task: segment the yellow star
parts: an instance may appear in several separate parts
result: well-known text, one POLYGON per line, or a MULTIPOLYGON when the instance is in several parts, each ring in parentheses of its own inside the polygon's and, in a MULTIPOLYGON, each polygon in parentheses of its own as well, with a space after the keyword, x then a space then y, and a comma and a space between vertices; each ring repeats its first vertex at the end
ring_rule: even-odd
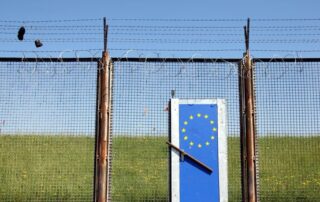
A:
POLYGON ((215 128, 212 129, 214 132, 218 130, 215 128))
POLYGON ((211 136, 211 138, 213 141, 215 137, 213 136, 211 136))
POLYGON ((201 114, 199 113, 198 112, 197 117, 201 117, 201 114))
POLYGON ((194 118, 191 114, 189 117, 190 121, 191 120, 194 118))
POLYGON ((183 133, 187 132, 186 131, 185 127, 184 129, 183 127, 181 131, 183 132, 181 133, 183 133))
POLYGON ((188 136, 184 136, 184 140, 187 140, 188 138, 188 136))
POLYGON ((201 148, 203 146, 200 144, 198 144, 198 148, 201 148))
POLYGON ((184 125, 187 125, 189 123, 186 121, 184 121, 184 125))
POLYGON ((192 145, 193 147, 194 143, 192 141, 189 143, 191 147, 192 145))
POLYGON ((211 119, 210 124, 214 124, 214 121, 212 120, 211 119))
POLYGON ((207 147, 208 145, 209 147, 210 143, 208 141, 205 143, 207 147))
POLYGON ((204 117, 206 120, 209 116, 208 115, 204 115, 204 117))

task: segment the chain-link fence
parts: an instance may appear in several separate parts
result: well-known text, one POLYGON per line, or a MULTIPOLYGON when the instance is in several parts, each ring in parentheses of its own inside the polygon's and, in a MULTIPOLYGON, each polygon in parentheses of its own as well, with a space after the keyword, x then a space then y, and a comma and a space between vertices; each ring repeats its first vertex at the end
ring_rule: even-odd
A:
POLYGON ((96 102, 97 68, 97 61, 73 59, 69 60, 39 59, 6 59, 2 58, 0 64, 0 166, 0 201, 12 202, 17 201, 92 201, 94 191, 94 161, 96 102))
MULTIPOLYGON (((0 66, 0 182, 0 201, 91 201, 94 197, 94 166, 97 96, 97 59, 72 60, 37 59, 23 60, 1 58, 0 66)), ((109 201, 169 201, 169 153, 165 142, 169 139, 168 101, 173 96, 186 99, 222 98, 227 100, 228 128, 228 179, 229 201, 241 201, 240 137, 238 64, 241 60, 189 59, 169 59, 113 58, 113 70, 110 159, 109 190, 109 201)), ((255 72, 256 120, 259 169, 259 201, 319 201, 320 175, 320 124, 319 116, 320 102, 320 59, 295 59, 254 59, 255 72)))
POLYGON ((229 195, 230 201, 241 201, 240 155, 239 128, 239 113, 238 64, 236 60, 220 60, 200 61, 172 59, 164 60, 143 60, 115 59, 113 69, 112 120, 111 172, 110 177, 110 197, 112 201, 169 201, 169 161, 167 141, 169 137, 168 129, 168 103, 173 90, 176 98, 197 99, 206 98, 221 98, 226 99, 228 112, 228 161, 229 195))
POLYGON ((320 120, 320 59, 305 59, 261 60, 257 59, 255 63, 256 104, 259 162, 259 183, 260 201, 320 201, 320 195, 320 120))

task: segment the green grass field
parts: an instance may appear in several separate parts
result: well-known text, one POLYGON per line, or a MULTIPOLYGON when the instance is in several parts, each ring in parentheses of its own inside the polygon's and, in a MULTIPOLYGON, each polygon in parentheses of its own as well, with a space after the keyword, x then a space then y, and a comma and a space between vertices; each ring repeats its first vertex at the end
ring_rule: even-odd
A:
MULTIPOLYGON (((92 201, 93 193, 93 185, 94 139, 89 137, 47 136, 8 136, 0 135, 0 201, 92 201)), ((260 164, 260 195, 261 201, 320 201, 320 137, 305 138, 301 137, 285 137, 281 138, 259 138, 260 164)), ((168 149, 164 138, 136 137, 120 137, 113 138, 111 194, 113 201, 168 201, 168 149)), ((240 177, 239 142, 237 138, 228 138, 229 201, 241 201, 240 177)))
POLYGON ((49 136, 0 136, 0 201, 18 201, 16 202, 28 201, 92 201, 93 193, 93 179, 94 139, 87 137, 49 136))

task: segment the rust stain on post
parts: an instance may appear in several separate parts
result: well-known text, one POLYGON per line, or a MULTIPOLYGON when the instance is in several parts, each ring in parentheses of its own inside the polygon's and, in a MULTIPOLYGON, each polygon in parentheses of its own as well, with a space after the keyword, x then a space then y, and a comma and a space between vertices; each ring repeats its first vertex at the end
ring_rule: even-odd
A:
POLYGON ((107 180, 108 172, 108 151, 110 128, 110 91, 111 93, 110 86, 111 81, 110 74, 110 58, 108 52, 104 51, 103 54, 102 61, 99 70, 99 101, 98 116, 99 126, 98 143, 97 147, 98 147, 97 168, 98 170, 97 175, 97 179, 96 202, 105 202, 107 197, 108 184, 107 180))
POLYGON ((247 173, 246 156, 247 152, 246 151, 246 129, 245 122, 246 124, 245 117, 245 82, 244 71, 244 67, 243 62, 239 63, 239 92, 240 116, 240 147, 241 153, 240 151, 241 167, 241 181, 242 197, 242 201, 244 202, 248 201, 247 192, 248 194, 247 187, 247 173))
POLYGON ((250 19, 247 19, 247 26, 244 26, 244 31, 246 51, 244 55, 243 62, 240 67, 239 87, 240 97, 240 116, 241 148, 241 163, 242 185, 242 200, 245 202, 256 202, 257 200, 256 166, 255 147, 255 137, 254 106, 254 98, 255 100, 253 85, 253 69, 250 56, 249 47, 250 20, 250 19))

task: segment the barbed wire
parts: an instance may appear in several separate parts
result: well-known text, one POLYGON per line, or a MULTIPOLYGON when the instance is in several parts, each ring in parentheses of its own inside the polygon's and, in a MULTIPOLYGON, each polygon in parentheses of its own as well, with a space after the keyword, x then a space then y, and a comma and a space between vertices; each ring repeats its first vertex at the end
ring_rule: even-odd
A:
MULTIPOLYGON (((26 34, 31 35, 98 35, 103 33, 101 32, 29 32, 26 34)), ((15 35, 18 33, 14 32, 0 32, 0 36, 1 34, 6 35, 15 35)))
POLYGON ((96 49, 76 49, 60 50, 42 50, 38 51, 40 50, 35 51, 27 50, 6 50, 0 49, 0 52, 17 53, 53 53, 70 52, 84 52, 97 51, 101 51, 104 49, 100 49, 98 48, 96 49))
MULTIPOLYGON (((109 32, 110 35, 118 35, 139 36, 189 36, 234 36, 243 37, 243 34, 237 33, 184 33, 178 32, 180 33, 166 32, 161 33, 159 32, 148 33, 142 32, 138 33, 132 32, 134 33, 126 32, 109 32)), ((30 31, 26 34, 31 35, 87 35, 85 34, 92 35, 90 34, 100 35, 103 33, 101 32, 34 32, 30 31)), ((319 36, 320 34, 320 33, 263 33, 259 34, 255 33, 253 33, 249 35, 252 36, 319 36)), ((0 35, 15 35, 18 33, 16 32, 12 32, 8 31, 6 32, 0 32, 0 35)))
MULTIPOLYGON (((243 27, 246 23, 247 19, 238 18, 228 19, 141 19, 111 18, 106 20, 109 24, 109 33, 108 44, 109 50, 117 53, 122 51, 133 50, 151 52, 234 52, 242 54, 244 45, 243 27), (187 44, 206 44, 192 47, 187 44), (168 44, 179 44, 184 48, 178 48, 174 45, 168 44), (229 44, 236 44, 233 47, 229 44), (132 50, 131 46, 136 46, 132 50), (220 44, 213 46, 211 44, 220 44)), ((96 18, 94 19, 49 20, 32 21, 24 20, 0 20, 0 43, 22 43, 17 38, 17 31, 22 25, 27 29, 26 37, 23 41, 29 43, 33 42, 38 34, 42 42, 56 43, 60 46, 69 43, 76 46, 88 47, 89 43, 95 46, 99 43, 103 44, 103 33, 102 18, 96 18)), ((320 22, 320 18, 300 19, 250 19, 254 22, 267 22, 265 23, 253 23, 250 34, 251 38, 250 43, 258 45, 252 46, 252 52, 285 52, 289 53, 293 52, 318 53, 317 47, 320 41, 317 37, 320 35, 320 26, 313 22, 320 22), (282 49, 279 44, 292 44, 292 48, 288 46, 288 50, 282 49), (305 50, 300 50, 300 44, 304 44, 308 45, 305 50), (260 44, 268 44, 265 51, 260 44), (285 22, 281 24, 272 22, 285 22)))
POLYGON ((126 28, 112 28, 112 27, 109 29, 111 33, 112 32, 118 31, 119 32, 126 32, 130 33, 135 32, 170 32, 174 31, 179 32, 212 32, 233 32, 238 31, 236 32, 241 33, 243 32, 243 28, 239 27, 238 28, 222 29, 209 29, 203 28, 199 29, 183 28, 177 28, 163 29, 165 28, 160 29, 154 28, 155 29, 150 28, 146 29, 126 28))
MULTIPOLYGON (((213 44, 226 43, 242 43, 246 42, 242 39, 226 39, 212 40, 200 39, 196 40, 196 39, 191 40, 187 39, 142 39, 122 38, 114 38, 109 40, 111 41, 109 42, 120 42, 124 43, 128 42, 133 43, 173 43, 186 44, 205 43, 205 44, 209 43, 213 44)), ((251 40, 251 43, 320 43, 320 39, 261 39, 259 40, 251 40)))
MULTIPOLYGON (((43 38, 42 41, 51 42, 68 42, 72 43, 81 42, 101 42, 104 40, 101 38, 43 38)), ((0 38, 0 42, 13 43, 20 43, 22 42, 17 39, 14 39, 0 38)), ((30 39, 24 39, 25 42, 34 42, 34 40, 30 39)))
MULTIPOLYGON (((52 31, 59 30, 57 31, 73 30, 90 31, 101 31, 104 29, 100 28, 96 28, 84 27, 73 27, 57 28, 53 29, 42 27, 30 27, 29 30, 39 30, 52 31)), ((0 30, 17 30, 20 28, 18 27, 0 27, 0 30)))
POLYGON ((21 23, 19 24, 24 23, 59 23, 72 22, 76 22, 93 21, 101 21, 104 19, 102 18, 94 18, 90 19, 90 18, 88 19, 69 19, 53 20, 0 20, 1 23, 21 23))
MULTIPOLYGON (((199 27, 185 27, 179 26, 167 27, 163 27, 157 26, 149 27, 143 26, 145 27, 134 26, 130 27, 126 26, 118 27, 110 26, 110 31, 126 31, 130 32, 135 31, 155 31, 159 32, 159 31, 163 32, 168 31, 183 31, 194 32, 198 31, 207 32, 218 31, 222 32, 229 31, 243 31, 243 27, 205 27, 207 26, 199 27)), ((102 31, 101 26, 28 26, 24 28, 31 30, 39 30, 54 31, 61 30, 59 31, 66 30, 70 30, 93 31, 98 31, 96 30, 102 31)), ((251 27, 252 31, 290 31, 320 31, 320 26, 289 26, 285 27, 267 26, 265 27, 251 27)), ((19 26, 0 26, 0 30, 15 30, 19 29, 19 26)))
MULTIPOLYGON (((162 53, 167 52, 189 52, 193 54, 192 59, 198 59, 193 55, 197 55, 201 60, 202 56, 197 53, 208 52, 239 52, 243 53, 245 49, 134 49, 116 48, 112 48, 108 51, 122 51, 121 57, 128 57, 128 55, 139 55, 139 58, 144 58, 146 52, 152 53, 154 55, 158 58, 161 57, 162 53)), ((42 59, 43 55, 41 54, 46 54, 54 53, 58 55, 58 57, 62 57, 65 55, 73 55, 79 57, 79 53, 83 53, 83 55, 87 55, 92 56, 99 57, 103 49, 73 49, 75 50, 69 49, 71 50, 47 50, 41 51, 19 50, 0 50, 0 53, 18 53, 23 55, 24 58, 26 54, 31 54, 42 59)), ((276 58, 270 57, 271 61, 275 59, 280 60, 278 59, 285 58, 283 59, 293 58, 302 59, 301 53, 320 53, 320 49, 305 50, 275 49, 252 49, 251 51, 254 59, 254 52, 258 52, 287 53, 284 57, 277 56, 276 58)), ((50 57, 55 58, 51 54, 50 57)), ((207 58, 210 59, 215 59, 213 58, 207 58)), ((223 59, 222 57, 218 59, 223 59)), ((168 56, 163 57, 167 58, 168 56)))
MULTIPOLYGON (((109 22, 120 22, 122 21, 126 22, 131 21, 152 22, 158 21, 159 22, 246 22, 248 18, 241 18, 219 19, 191 19, 171 18, 163 19, 157 18, 159 19, 153 18, 155 19, 135 18, 107 18, 108 23, 109 22)), ((49 20, 0 20, 1 23, 15 23, 19 24, 28 23, 60 23, 81 22, 100 22, 104 19, 102 18, 89 18, 87 19, 71 19, 49 20)), ((320 18, 251 18, 250 20, 254 22, 293 22, 316 21, 320 21, 320 18)))
POLYGON ((109 18, 106 20, 111 21, 134 21, 151 22, 156 22, 154 21, 163 22, 242 22, 248 20, 246 19, 237 18, 231 19, 179 19, 175 18, 165 19, 155 19, 157 18, 151 19, 133 18, 109 18))
MULTIPOLYGON (((199 29, 239 29, 239 28, 243 29, 243 27, 241 26, 180 26, 174 25, 176 26, 158 25, 109 25, 110 28, 127 28, 148 29, 199 29)), ((102 26, 97 25, 93 25, 89 24, 91 25, 25 25, 25 27, 30 28, 53 28, 51 29, 60 28, 81 28, 88 27, 97 28, 101 28, 102 26)), ((297 25, 293 26, 251 26, 251 29, 293 29, 302 28, 300 29, 309 28, 320 28, 320 26, 310 25, 297 25)), ((22 25, 10 25, 0 24, 0 27, 11 27, 18 28, 22 25)))
POLYGON ((291 49, 251 49, 252 52, 284 52, 291 53, 289 52, 294 53, 302 53, 302 52, 306 53, 310 53, 315 52, 313 53, 320 52, 320 49, 312 49, 308 50, 294 49, 289 50, 291 49))
MULTIPOLYGON (((151 33, 144 33, 146 32, 138 33, 118 32, 110 32, 110 34, 115 35, 126 35, 130 36, 132 35, 137 36, 141 35, 142 36, 185 36, 236 36, 243 37, 243 33, 239 34, 241 33, 170 33, 172 32, 162 33, 157 32, 151 33)), ((251 36, 284 36, 282 37, 291 36, 319 36, 320 34, 320 33, 275 33, 262 33, 256 34, 258 33, 252 33, 251 36)))
MULTIPOLYGON (((125 18, 108 18, 108 21, 133 21, 152 22, 156 21, 165 22, 246 22, 247 20, 247 18, 219 19, 183 19, 171 18, 165 19, 147 19, 137 18, 133 19, 125 18)), ((287 18, 283 19, 279 18, 269 18, 271 19, 263 18, 250 18, 251 21, 255 21, 259 22, 263 21, 267 22, 282 21, 320 21, 320 18, 300 18, 302 19, 296 18, 291 18, 293 19, 287 18)))
POLYGON ((320 33, 260 33, 258 34, 252 33, 249 35, 254 36, 281 36, 285 37, 290 36, 319 36, 320 34, 320 33))
MULTIPOLYGON (((218 40, 202 39, 193 40, 189 39, 148 39, 134 38, 136 39, 130 38, 113 38, 108 41, 114 43, 127 43, 150 44, 243 44, 245 40, 241 39, 222 39, 218 40)), ((264 39, 266 40, 260 39, 262 40, 252 40, 251 43, 254 44, 308 44, 315 44, 320 43, 320 39, 264 39)), ((92 42, 103 42, 103 38, 44 38, 40 40, 44 42, 67 43, 76 43, 83 42, 87 43, 92 42)), ((0 38, 0 42, 5 43, 22 43, 18 39, 4 38, 0 38)), ((34 40, 30 39, 25 39, 24 42, 34 42, 34 40)))
POLYGON ((278 21, 282 22, 295 21, 320 21, 320 18, 282 18, 284 19, 280 18, 269 18, 271 19, 265 18, 259 18, 261 19, 257 18, 258 19, 253 18, 250 20, 255 21, 259 21, 257 22, 261 21, 259 22, 263 21, 270 22, 278 21))
POLYGON ((254 29, 285 29, 300 28, 320 28, 320 26, 310 25, 296 25, 294 26, 252 26, 249 28, 254 29))
POLYGON ((126 42, 135 43, 174 43, 183 44, 206 43, 241 43, 244 41, 240 40, 233 39, 217 40, 208 40, 202 39, 204 40, 198 39, 199 40, 181 39, 148 39, 134 38, 136 39, 130 38, 112 38, 111 37, 110 42, 115 42, 128 43, 126 42))
MULTIPOLYGON (((112 31, 108 33, 111 35, 117 35, 138 36, 234 36, 243 37, 243 34, 237 33, 175 33, 171 32, 161 33, 157 32, 149 33, 142 32, 140 33, 120 32, 112 32, 112 31)), ((98 35, 103 33, 101 32, 83 32, 76 31, 78 32, 28 32, 28 35, 98 35)), ((319 36, 320 34, 320 33, 262 33, 256 34, 258 33, 252 33, 251 36, 277 36, 279 37, 284 36, 282 37, 291 36, 319 36)), ((18 33, 14 32, 0 32, 0 35, 15 35, 18 33)))
MULTIPOLYGON (((146 57, 142 55, 138 58, 132 58, 127 54, 123 54, 122 57, 112 58, 112 62, 117 63, 117 69, 122 68, 120 64, 126 64, 123 62, 134 62, 137 66, 139 62, 144 68, 144 64, 151 67, 156 67, 155 61, 162 64, 155 68, 149 68, 145 69, 148 74, 154 73, 158 74, 159 68, 163 68, 166 63, 177 63, 181 68, 175 76, 176 77, 180 76, 188 67, 194 63, 204 63, 208 64, 221 63, 227 64, 226 68, 229 68, 229 71, 224 71, 224 73, 213 68, 214 69, 209 68, 209 72, 221 79, 228 79, 235 75, 239 77, 245 77, 248 75, 239 74, 238 69, 238 64, 243 60, 239 58, 228 59, 224 58, 209 58, 193 57, 197 55, 186 58, 158 57, 154 58, 146 57)), ((64 52, 60 53, 58 57, 53 57, 50 55, 45 58, 39 55, 35 52, 32 53, 36 56, 34 57, 26 57, 24 54, 20 59, 16 58, 4 60, 0 62, 15 62, 21 64, 18 69, 18 73, 26 73, 30 74, 39 73, 49 74, 55 77, 56 73, 55 64, 73 61, 74 62, 78 62, 82 61, 87 62, 101 62, 98 57, 97 53, 91 53, 91 59, 86 57, 86 60, 80 60, 78 55, 75 51, 75 56, 70 58, 71 57, 64 58, 64 52), (30 70, 24 69, 24 62, 27 66, 31 63, 35 63, 35 66, 30 70), (44 63, 46 68, 38 69, 37 63, 44 63)), ((304 64, 306 61, 297 54, 289 56, 295 56, 291 57, 286 56, 282 58, 277 57, 263 58, 254 58, 255 63, 260 63, 260 68, 263 68, 264 76, 273 79, 279 79, 283 78, 283 75, 296 70, 298 74, 303 72, 305 68, 304 64), (290 64, 292 67, 297 66, 292 70, 286 69, 276 74, 268 71, 270 65, 275 62, 282 62, 285 64, 290 64)), ((96 65, 90 65, 85 68, 100 68, 96 65)), ((70 71, 63 71, 60 73, 70 73, 70 71)), ((320 62, 320 59, 311 61, 320 62)))
POLYGON ((144 26, 138 25, 111 25, 110 28, 128 28, 149 29, 147 28, 155 29, 153 28, 160 29, 195 29, 230 29, 236 29, 241 28, 243 27, 235 26, 167 26, 159 25, 155 26, 145 25, 144 26))
POLYGON ((275 31, 282 32, 286 32, 299 31, 303 32, 310 31, 319 31, 320 29, 320 27, 304 27, 306 28, 300 27, 302 28, 296 27, 297 28, 291 27, 293 28, 268 28, 270 29, 266 28, 258 28, 251 30, 254 32, 270 32, 268 31, 275 32, 275 31))
POLYGON ((143 33, 145 32, 139 33, 121 32, 115 32, 111 31, 110 34, 115 35, 124 35, 133 36, 131 35, 138 36, 174 36, 243 36, 243 34, 231 33, 174 33, 170 32, 164 33, 157 32, 149 33, 143 33))
MULTIPOLYGON (((24 27, 31 29, 36 28, 54 28, 52 29, 59 28, 83 28, 87 27, 91 28, 89 27, 96 28, 101 28, 101 26, 95 25, 25 25, 24 27)), ((0 27, 10 27, 19 28, 21 25, 20 26, 14 25, 0 25, 0 27)))

